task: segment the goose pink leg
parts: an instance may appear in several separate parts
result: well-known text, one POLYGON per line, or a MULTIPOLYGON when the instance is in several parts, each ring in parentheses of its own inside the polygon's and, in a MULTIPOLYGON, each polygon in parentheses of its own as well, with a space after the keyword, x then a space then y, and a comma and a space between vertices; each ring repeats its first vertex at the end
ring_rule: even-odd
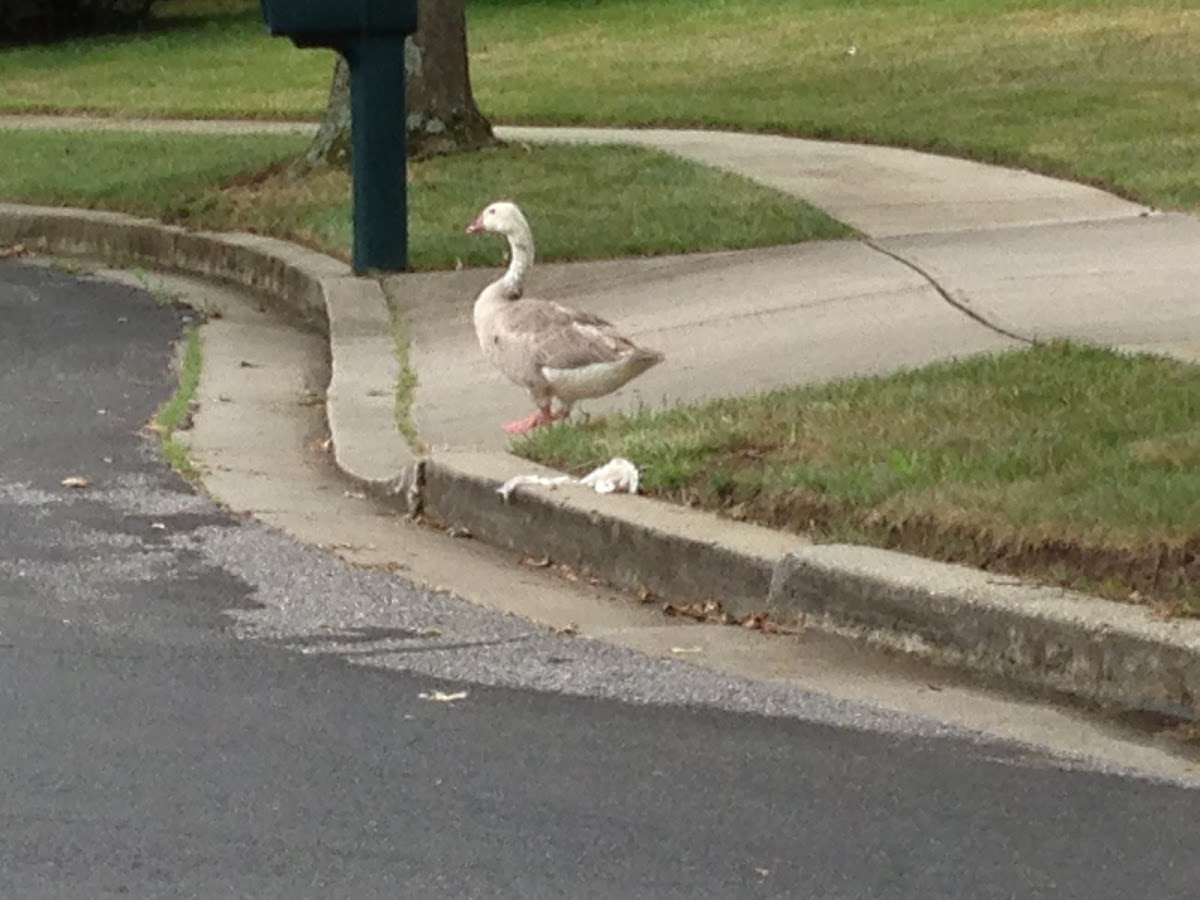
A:
POLYGON ((503 427, 506 433, 515 435, 527 433, 535 428, 565 417, 569 415, 569 409, 552 412, 549 404, 539 408, 526 417, 508 422, 503 427))

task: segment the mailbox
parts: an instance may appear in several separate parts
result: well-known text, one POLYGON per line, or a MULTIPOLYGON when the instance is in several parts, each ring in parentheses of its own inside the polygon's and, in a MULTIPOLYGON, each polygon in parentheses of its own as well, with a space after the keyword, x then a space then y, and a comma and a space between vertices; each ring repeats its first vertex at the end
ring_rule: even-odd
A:
POLYGON ((326 47, 339 51, 346 59, 350 73, 351 140, 354 233, 353 268, 356 273, 407 269, 407 224, 405 82, 404 40, 418 28, 417 0, 260 0, 268 30, 274 35, 289 37, 297 47, 326 47))
POLYGON ((352 36, 373 35, 409 35, 417 30, 417 0, 261 0, 262 9, 268 28, 272 34, 291 37, 297 44, 312 45, 331 44, 352 36))

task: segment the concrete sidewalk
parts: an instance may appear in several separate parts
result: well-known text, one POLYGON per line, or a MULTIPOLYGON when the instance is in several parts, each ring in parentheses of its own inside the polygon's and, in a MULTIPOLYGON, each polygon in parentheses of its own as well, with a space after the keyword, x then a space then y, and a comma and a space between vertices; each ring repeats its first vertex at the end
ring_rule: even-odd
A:
POLYGON ((740 175, 804 200, 873 238, 929 232, 952 232, 970 229, 1103 220, 1141 215, 1146 208, 1090 187, 1019 170, 897 148, 716 131, 651 129, 497 127, 497 136, 510 141, 585 143, 625 143, 654 148, 740 175))

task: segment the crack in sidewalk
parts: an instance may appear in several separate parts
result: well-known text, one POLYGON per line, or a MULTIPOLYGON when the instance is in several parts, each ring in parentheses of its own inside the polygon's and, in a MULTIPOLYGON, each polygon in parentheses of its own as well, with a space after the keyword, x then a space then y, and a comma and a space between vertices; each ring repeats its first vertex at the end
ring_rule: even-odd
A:
POLYGON ((1030 345, 1036 345, 1036 339, 1019 334, 991 321, 974 309, 966 302, 953 296, 949 290, 941 285, 933 275, 917 263, 871 238, 864 236, 861 240, 865 245, 903 265, 922 277, 949 305, 973 320, 996 333, 1016 341, 1030 345))

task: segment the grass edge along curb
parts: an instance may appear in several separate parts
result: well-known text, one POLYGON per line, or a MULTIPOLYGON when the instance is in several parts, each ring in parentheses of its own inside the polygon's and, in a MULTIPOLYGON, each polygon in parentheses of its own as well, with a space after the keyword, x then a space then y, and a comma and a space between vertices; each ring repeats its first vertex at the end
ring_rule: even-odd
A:
POLYGON ((411 364, 411 342, 407 324, 400 303, 389 291, 386 282, 381 282, 391 322, 394 350, 399 370, 395 384, 395 422, 398 429, 412 450, 417 453, 425 453, 428 448, 421 439, 412 415, 412 408, 419 381, 418 374, 411 364))
POLYGON ((1195 510, 1200 507, 1200 477, 1197 472, 1200 365, 1170 356, 1053 338, 992 353, 971 353, 868 377, 838 378, 699 402, 560 423, 522 438, 513 452, 545 465, 581 474, 617 455, 638 460, 647 494, 830 543, 866 544, 1082 590, 1116 602, 1148 603, 1157 614, 1196 615, 1200 598, 1200 543, 1195 510))
POLYGON ((184 426, 190 411, 192 402, 199 384, 203 358, 203 341, 199 326, 194 323, 187 323, 184 329, 182 342, 183 349, 178 366, 178 383, 171 396, 161 404, 151 421, 151 428, 159 434, 161 455, 178 473, 188 479, 198 477, 200 473, 189 458, 187 445, 176 436, 176 432, 184 426))
MULTIPOLYGON (((331 390, 326 401, 339 468, 361 487, 406 514, 420 512, 442 523, 465 525, 476 537, 499 547, 574 564, 626 589, 645 587, 678 603, 720 596, 735 613, 768 612, 777 622, 836 630, 936 661, 1005 676, 1027 686, 1069 693, 1089 701, 1192 718, 1200 717, 1200 622, 1157 622, 1140 608, 1105 604, 1058 589, 996 583, 986 573, 872 548, 831 545, 805 547, 799 538, 634 496, 606 496, 568 485, 556 492, 521 491, 506 505, 495 491, 511 475, 530 471, 527 463, 505 454, 440 453, 422 459, 389 453, 390 476, 360 471, 355 458, 341 455, 333 407, 356 402, 331 390)), ((364 282, 371 290, 359 295, 344 263, 284 242, 249 235, 193 233, 124 215, 0 204, 0 246, 21 243, 34 252, 103 258, 111 262, 148 264, 230 282, 262 293, 284 311, 329 335, 338 314, 351 325, 365 295, 378 307, 363 311, 383 332, 377 340, 392 346, 386 303, 377 282, 364 282)), ((384 430, 401 445, 392 416, 372 410, 351 420, 384 430)), ((353 366, 355 357, 333 337, 330 354, 353 366)), ((383 398, 386 408, 395 402, 390 390, 383 398)))

